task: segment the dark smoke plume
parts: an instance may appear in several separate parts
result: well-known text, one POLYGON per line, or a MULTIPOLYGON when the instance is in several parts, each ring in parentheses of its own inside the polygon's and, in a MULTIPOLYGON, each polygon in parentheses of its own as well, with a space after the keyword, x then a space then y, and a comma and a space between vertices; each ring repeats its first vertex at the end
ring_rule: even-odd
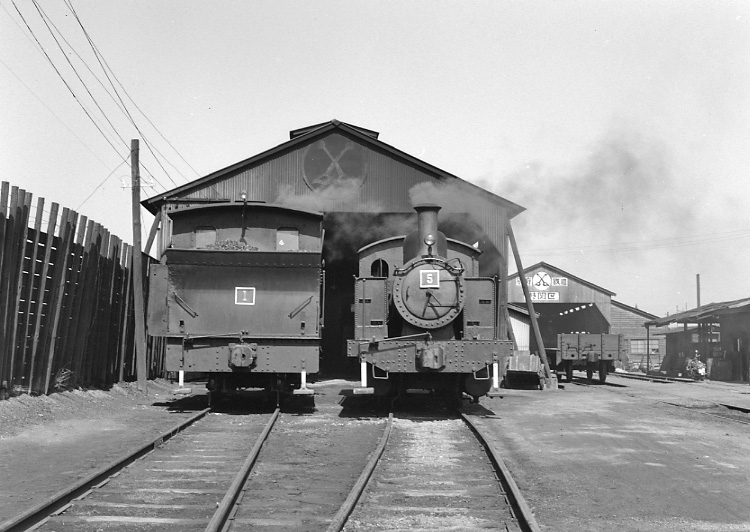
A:
POLYGON ((668 152, 663 144, 622 129, 615 129, 602 138, 585 160, 570 171, 549 171, 534 163, 504 179, 493 187, 494 192, 527 208, 526 212, 514 220, 514 228, 525 233, 533 227, 533 237, 526 247, 557 249, 572 246, 616 245, 648 240, 677 234, 693 227, 695 220, 694 202, 690 191, 681 191, 671 173, 668 152))

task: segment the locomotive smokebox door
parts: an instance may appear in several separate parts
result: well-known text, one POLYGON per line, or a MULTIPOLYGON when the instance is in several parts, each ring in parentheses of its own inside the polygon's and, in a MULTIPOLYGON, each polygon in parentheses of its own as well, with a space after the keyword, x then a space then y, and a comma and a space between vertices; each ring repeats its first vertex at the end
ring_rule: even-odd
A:
POLYGON ((442 369, 445 365, 445 357, 443 348, 438 346, 432 346, 428 347, 424 347, 418 350, 417 353, 418 360, 421 367, 427 369, 442 369))
POLYGON ((229 344, 230 356, 229 362, 231 367, 240 368, 249 367, 255 363, 257 352, 257 344, 254 343, 250 344, 229 344))

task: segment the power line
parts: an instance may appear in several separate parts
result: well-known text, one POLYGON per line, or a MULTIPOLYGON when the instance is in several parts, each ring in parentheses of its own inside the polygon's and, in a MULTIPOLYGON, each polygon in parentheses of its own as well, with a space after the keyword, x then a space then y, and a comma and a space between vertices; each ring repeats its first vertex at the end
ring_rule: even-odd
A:
MULTIPOLYGON (((98 49, 94 44, 88 33, 80 20, 71 3, 66 1, 67 6, 76 19, 84 34, 93 52, 95 57, 114 92, 119 102, 119 107, 139 134, 156 161, 173 184, 177 187, 177 183, 172 178, 161 163, 152 149, 145 135, 138 126, 118 92, 104 65, 107 62, 102 63, 103 57, 98 49)), ((105 90, 108 94, 110 92, 105 90)), ((160 153, 162 157, 166 158, 160 153)), ((155 180, 157 179, 152 175, 155 180)))
POLYGON ((124 160, 114 168, 102 181, 75 209, 77 211, 98 191, 104 184, 114 173, 116 171, 124 164, 125 164, 126 160, 124 160))
MULTIPOLYGON (((107 168, 108 163, 104 162, 72 129, 38 96, 2 59, 0 59, 0 63, 38 100, 70 133, 77 140, 97 159, 107 168)), ((126 158, 122 157, 125 161, 126 158)))
POLYGON ((39 5, 37 0, 31 0, 36 9, 42 21, 46 27, 69 66, 95 105, 118 138, 127 146, 127 144, 123 138, 118 134, 117 130, 108 117, 75 67, 52 30, 46 13, 39 5))
MULTIPOLYGON (((102 69, 109 82, 136 129, 140 130, 135 123, 119 93, 107 71, 110 73, 128 99, 159 135, 172 149, 188 167, 200 177, 200 175, 161 132, 145 113, 137 104, 133 99, 119 80, 99 49, 95 44, 83 24, 72 4, 72 0, 65 0, 66 5, 71 12, 78 23, 102 69)), ((168 159, 154 145, 154 149, 169 163, 168 159)), ((141 134, 145 142, 149 148, 151 144, 141 132, 141 134)), ((176 166, 170 163, 170 165, 178 171, 183 178, 187 179, 179 170, 176 166)), ((175 186, 178 184, 172 181, 175 186)))
MULTIPOLYGON (((69 49, 81 62, 138 132, 157 163, 174 186, 178 186, 161 161, 162 159, 178 172, 186 181, 188 180, 148 138, 138 125, 118 91, 109 73, 112 75, 130 100, 153 128, 181 158, 187 164, 182 156, 135 103, 107 63, 86 30, 71 3, 66 0, 66 4, 73 14, 82 30, 100 66, 116 95, 116 99, 84 59, 66 38, 54 22, 36 0, 32 0, 33 4, 60 52, 65 56, 66 61, 78 80, 117 138, 123 145, 128 146, 114 124, 98 101, 77 69, 70 60, 60 40, 64 41, 69 49), (55 30, 60 38, 55 35, 55 30)), ((99 132, 122 160, 127 160, 115 146, 109 136, 89 110, 57 66, 51 56, 47 53, 38 37, 14 0, 11 1, 17 13, 36 45, 83 111, 99 132)), ((166 190, 146 164, 142 164, 143 171, 162 189, 166 190)), ((198 175, 197 171, 188 164, 191 169, 198 175)))
MULTIPOLYGON (((32 0, 48 30, 63 54, 70 67, 114 132, 119 137, 121 142, 127 146, 126 142, 118 133, 116 128, 96 99, 70 60, 52 31, 49 24, 53 26, 62 40, 67 44, 70 49, 79 59, 96 80, 99 82, 103 89, 128 119, 142 137, 145 137, 131 116, 118 94, 119 104, 101 81, 89 66, 83 57, 78 53, 43 9, 38 4, 36 0, 32 0)), ((144 164, 143 168, 162 189, 167 190, 144 164)), ((177 185, 152 151, 152 154, 159 165, 175 186, 177 185)), ((106 70, 103 69, 105 75, 109 79, 106 70)))
POLYGON ((80 100, 72 88, 49 56, 34 32, 31 28, 16 4, 15 0, 11 0, 14 7, 21 18, 24 24, 36 42, 49 63, 70 93, 92 123, 119 156, 119 151, 104 132, 80 100))

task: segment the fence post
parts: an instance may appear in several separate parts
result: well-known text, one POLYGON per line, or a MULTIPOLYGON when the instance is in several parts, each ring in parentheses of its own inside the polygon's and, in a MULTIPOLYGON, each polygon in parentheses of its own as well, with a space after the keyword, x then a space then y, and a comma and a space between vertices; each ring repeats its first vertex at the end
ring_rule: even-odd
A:
MULTIPOLYGON (((21 310, 24 320, 22 331, 23 341, 23 346, 19 354, 22 379, 29 367, 28 359, 29 345, 29 334, 33 334, 33 310, 32 301, 34 301, 34 287, 36 278, 37 264, 37 260, 40 248, 40 240, 43 218, 44 205, 45 201, 43 197, 37 198, 37 204, 34 222, 32 247, 30 259, 27 288, 23 295, 26 304, 21 310)), ((31 388, 31 382, 27 382, 26 385, 29 392, 31 388)))
POLYGON ((50 261, 58 215, 59 205, 53 202, 51 206, 49 222, 48 221, 42 272, 40 278, 40 282, 36 304, 36 314, 35 319, 34 334, 32 342, 29 377, 29 392, 31 393, 34 389, 34 376, 36 372, 37 358, 41 336, 45 293, 50 261))
POLYGON ((51 377, 55 366, 55 354, 57 343, 57 336, 61 318, 63 302, 65 295, 65 289, 68 278, 68 266, 70 261, 71 249, 75 231, 75 220, 78 214, 66 208, 63 212, 60 230, 59 245, 57 251, 57 257, 55 267, 55 275, 53 279, 53 287, 54 291, 48 311, 48 352, 43 393, 48 394, 50 390, 51 377))

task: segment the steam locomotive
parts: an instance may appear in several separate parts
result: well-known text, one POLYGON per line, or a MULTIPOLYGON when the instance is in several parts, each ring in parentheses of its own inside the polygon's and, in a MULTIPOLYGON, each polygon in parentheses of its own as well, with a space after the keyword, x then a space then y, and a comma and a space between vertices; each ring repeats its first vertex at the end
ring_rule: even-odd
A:
POLYGON ((505 291, 496 278, 479 277, 479 250, 464 242, 448 238, 438 230, 439 205, 425 204, 416 207, 419 228, 406 236, 396 236, 372 243, 359 250, 354 302, 355 338, 347 342, 347 356, 359 358, 361 386, 354 389, 354 394, 392 395, 408 390, 426 390, 461 395, 466 394, 475 400, 497 386, 501 373, 513 351, 512 341, 499 338, 498 315, 506 303, 505 291))
POLYGON ((233 202, 181 208, 168 213, 172 244, 163 252, 160 263, 151 267, 148 315, 149 334, 166 337, 166 371, 207 374, 211 400, 238 389, 256 388, 279 394, 313 394, 307 386, 307 376, 318 372, 321 328, 323 214, 262 203, 233 202))

